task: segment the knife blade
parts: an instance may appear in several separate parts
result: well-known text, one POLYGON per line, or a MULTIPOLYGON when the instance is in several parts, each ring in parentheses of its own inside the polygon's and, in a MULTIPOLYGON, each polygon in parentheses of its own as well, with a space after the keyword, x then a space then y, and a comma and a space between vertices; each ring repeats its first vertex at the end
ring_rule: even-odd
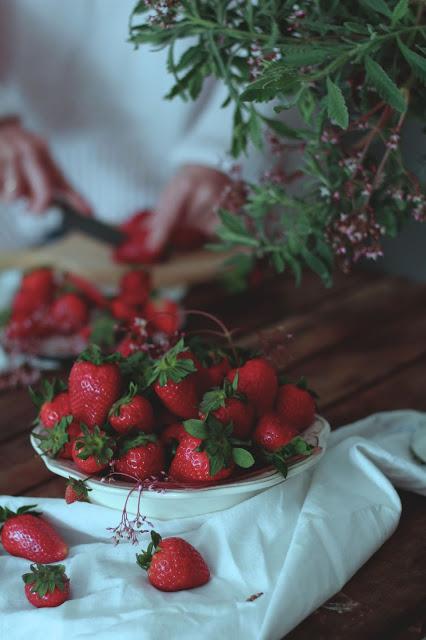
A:
POLYGON ((78 230, 87 235, 113 246, 118 246, 127 238, 126 234, 116 227, 89 216, 85 216, 81 214, 66 202, 61 200, 56 200, 54 204, 60 209, 63 215, 62 224, 58 234, 62 235, 72 230, 78 230))

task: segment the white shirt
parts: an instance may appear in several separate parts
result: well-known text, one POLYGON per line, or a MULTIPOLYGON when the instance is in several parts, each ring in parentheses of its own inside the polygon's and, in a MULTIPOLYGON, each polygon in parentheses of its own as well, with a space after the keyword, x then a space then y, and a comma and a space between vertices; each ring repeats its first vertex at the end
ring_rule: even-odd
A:
MULTIPOLYGON (((232 108, 220 109, 226 94, 224 86, 209 80, 195 103, 175 99, 171 101, 162 99, 173 84, 173 78, 166 70, 166 51, 152 52, 145 46, 137 50, 128 41, 128 21, 136 0, 0 0, 0 115, 17 113, 26 127, 45 138, 56 161, 72 184, 91 204, 97 216, 109 221, 121 221, 140 209, 154 204, 161 190, 179 165, 187 163, 205 164, 218 167, 226 160, 232 130, 232 108)), ((31 225, 31 216, 23 214, 23 203, 0 207, 0 245, 10 244, 13 225, 33 232, 40 227, 40 218, 31 225)))

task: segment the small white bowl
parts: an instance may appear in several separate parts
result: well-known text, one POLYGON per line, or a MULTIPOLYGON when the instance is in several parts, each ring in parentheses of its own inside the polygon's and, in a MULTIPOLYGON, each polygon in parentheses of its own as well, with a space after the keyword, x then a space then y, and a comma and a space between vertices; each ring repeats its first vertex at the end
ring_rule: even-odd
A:
MULTIPOLYGON (((148 518, 167 520, 212 513, 229 508, 269 488, 301 473, 318 463, 325 451, 330 430, 329 424, 324 418, 317 416, 315 421, 302 435, 304 439, 315 447, 314 451, 310 456, 290 464, 287 479, 274 468, 270 467, 243 475, 216 485, 195 488, 187 487, 168 489, 164 487, 166 483, 161 483, 161 488, 143 488, 140 498, 140 512, 148 518)), ((127 498, 127 512, 135 515, 138 509, 139 493, 134 484, 113 479, 89 479, 86 484, 90 489, 90 502, 122 511, 127 498)), ((36 452, 40 455, 49 470, 58 475, 68 478, 85 479, 86 475, 80 472, 72 461, 48 458, 40 449, 36 439, 31 433, 31 443, 36 452)), ((38 427, 32 433, 38 433, 43 430, 38 427)))

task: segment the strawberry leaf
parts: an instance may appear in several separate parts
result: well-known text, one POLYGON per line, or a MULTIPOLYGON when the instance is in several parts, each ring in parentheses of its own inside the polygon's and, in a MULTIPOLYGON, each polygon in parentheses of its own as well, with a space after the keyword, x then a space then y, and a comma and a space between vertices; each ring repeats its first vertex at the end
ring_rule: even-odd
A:
POLYGON ((73 415, 65 416, 52 428, 46 431, 42 434, 33 433, 33 436, 38 439, 41 450, 50 457, 56 458, 63 449, 63 448, 69 441, 68 427, 73 422, 73 415))
POLYGON ((22 576, 24 583, 32 585, 31 590, 32 593, 36 593, 42 597, 43 597, 48 593, 52 593, 57 587, 60 591, 64 591, 66 583, 68 579, 65 573, 65 566, 61 564, 59 565, 52 565, 34 564, 30 566, 31 572, 27 573, 22 576))
POLYGON ((193 419, 189 419, 183 423, 185 430, 191 435, 196 438, 205 439, 208 435, 208 429, 205 423, 201 420, 193 419))
POLYGON ((232 450, 232 456, 235 463, 239 466, 243 468, 249 468, 254 465, 255 461, 254 457, 250 452, 245 449, 238 447, 234 447, 232 450))

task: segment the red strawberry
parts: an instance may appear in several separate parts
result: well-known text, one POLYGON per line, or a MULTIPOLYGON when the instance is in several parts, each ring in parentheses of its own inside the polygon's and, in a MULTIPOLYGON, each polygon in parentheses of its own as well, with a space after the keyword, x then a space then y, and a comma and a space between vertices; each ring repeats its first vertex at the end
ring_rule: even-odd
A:
POLYGON ((180 417, 185 418, 196 417, 198 414, 198 394, 195 380, 192 375, 197 370, 192 360, 181 355, 187 353, 182 339, 161 358, 154 363, 152 374, 150 380, 150 384, 154 383, 154 390, 163 403, 171 412, 180 417))
POLYGON ((162 432, 160 438, 161 441, 164 446, 167 446, 176 442, 178 443, 188 436, 188 433, 182 423, 174 423, 168 425, 162 432))
POLYGON ((120 369, 115 362, 117 355, 110 356, 103 358, 98 347, 92 346, 81 354, 72 367, 69 377, 69 396, 72 413, 75 419, 91 427, 104 423, 113 404, 120 397, 121 379, 120 369))
POLYGON ((140 269, 135 269, 129 271, 122 276, 120 283, 120 289, 121 297, 129 304, 143 305, 146 303, 152 287, 151 276, 148 271, 140 269))
POLYGON ((53 295, 55 288, 55 279, 53 270, 47 267, 35 269, 25 274, 21 283, 21 290, 27 293, 31 293, 36 295, 39 301, 39 303, 44 302, 44 303, 49 302, 53 295))
POLYGON ((78 437, 81 432, 81 427, 79 423, 75 422, 71 416, 65 416, 51 429, 44 435, 34 434, 39 440, 42 451, 50 457, 58 457, 64 459, 72 459, 72 447, 74 440, 78 437))
POLYGON ((227 466, 223 466, 217 471, 212 471, 210 460, 206 451, 197 451, 198 447, 202 444, 202 439, 188 435, 180 441, 170 467, 169 474, 172 479, 181 482, 209 482, 222 480, 228 478, 232 473, 234 469, 234 463, 230 460, 227 466))
POLYGON ((82 277, 67 271, 65 275, 65 282, 70 284, 74 287, 91 303, 96 307, 103 308, 108 307, 108 300, 91 282, 82 277))
POLYGON ((137 564, 148 572, 148 578, 151 584, 157 589, 168 592, 176 591, 198 587, 208 582, 210 578, 209 568, 199 552, 191 545, 181 538, 174 537, 162 539, 157 532, 151 531, 151 541, 147 550, 137 555, 137 564))
POLYGON ((124 441, 121 446, 119 458, 114 462, 114 470, 119 473, 125 475, 130 476, 137 480, 142 481, 153 476, 157 476, 164 470, 165 464, 165 459, 163 445, 152 435, 147 435, 142 433, 124 441))
POLYGON ((147 302, 145 307, 144 314, 146 318, 149 322, 152 329, 157 332, 161 332, 167 335, 172 335, 178 330, 181 323, 181 312, 178 304, 171 300, 163 298, 164 299, 152 299, 147 302))
POLYGON ((113 456, 112 439, 96 426, 91 432, 85 425, 81 425, 81 433, 74 441, 72 447, 72 458, 79 469, 89 475, 98 473, 108 467, 108 465, 113 456))
POLYGON ((66 385, 61 381, 54 378, 51 382, 45 379, 42 383, 41 391, 38 392, 29 387, 30 396, 33 402, 39 410, 38 417, 38 421, 44 428, 49 429, 54 427, 62 418, 71 414, 71 411, 68 393, 64 391, 66 385))
POLYGON ((200 418, 204 419, 207 414, 211 414, 224 425, 232 423, 233 428, 232 435, 237 438, 245 440, 249 438, 253 429, 255 417, 255 412, 253 406, 249 404, 245 395, 237 392, 229 381, 225 380, 224 384, 222 389, 215 389, 210 391, 205 394, 200 405, 200 418))
POLYGON ((160 261, 163 249, 153 251, 146 247, 149 231, 148 221, 153 216, 153 212, 145 210, 137 213, 119 227, 123 230, 128 237, 115 250, 113 256, 115 261, 122 263, 133 264, 149 264, 160 261))
POLYGON ((280 449, 289 443, 294 438, 298 435, 298 431, 292 426, 287 423, 276 413, 271 412, 262 416, 262 417, 256 427, 253 438, 255 443, 270 452, 274 452, 280 449))
POLYGON ((118 400, 111 408, 109 416, 109 423, 115 430, 121 434, 125 434, 134 428, 149 433, 153 432, 155 424, 154 412, 150 403, 147 399, 137 393, 139 388, 132 382, 129 387, 129 391, 127 395, 118 400))
POLYGON ((16 513, 11 511, 6 507, 0 507, 0 522, 4 523, 1 532, 1 541, 5 550, 12 555, 25 558, 34 562, 51 563, 63 560, 68 554, 68 547, 50 523, 42 518, 40 512, 33 511, 34 505, 19 507, 16 513))
POLYGON ((25 593, 28 600, 32 605, 38 608, 51 607, 56 607, 64 603, 70 596, 70 582, 65 573, 65 565, 46 566, 42 564, 30 565, 31 572, 23 575, 22 577, 25 584, 25 593))
POLYGON ((77 333, 88 321, 89 314, 87 305, 79 296, 73 293, 67 293, 57 298, 52 304, 50 310, 50 321, 56 332, 65 335, 77 333))
POLYGON ((227 374, 227 378, 232 382, 238 373, 238 391, 245 393, 249 401, 254 406, 258 416, 260 416, 272 409, 278 389, 278 383, 276 371, 269 362, 262 358, 254 358, 246 362, 242 367, 232 370, 227 374))
POLYGON ((305 430, 314 422, 316 406, 315 401, 310 392, 305 388, 292 384, 284 384, 279 388, 276 403, 276 410, 283 420, 292 425, 299 431, 305 430))
POLYGON ((231 368, 228 358, 225 356, 220 358, 217 362, 215 362, 207 368, 209 383, 209 388, 220 386, 224 378, 231 368))
POLYGON ((209 415, 204 422, 200 420, 189 420, 184 423, 185 429, 190 435, 180 441, 170 467, 170 475, 173 479, 185 482, 209 482, 226 478, 230 476, 236 464, 244 468, 248 468, 254 464, 254 458, 247 450, 234 446, 232 439, 232 424, 224 425, 213 416, 209 415))
POLYGON ((93 490, 86 485, 86 481, 69 477, 66 484, 65 495, 64 497, 67 504, 70 504, 76 501, 89 502, 88 492, 93 490))
POLYGON ((121 296, 120 296, 113 299, 111 303, 111 310, 114 317, 119 320, 126 322, 130 322, 138 315, 138 311, 137 307, 133 304, 131 304, 125 299, 121 296))
POLYGON ((32 315, 35 311, 43 306, 44 302, 41 300, 36 292, 19 290, 15 295, 12 302, 12 319, 18 319, 32 315))
POLYGON ((64 417, 71 414, 71 411, 68 392, 62 392, 57 395, 49 402, 45 402, 41 407, 39 415, 39 422, 46 428, 52 428, 64 417))

